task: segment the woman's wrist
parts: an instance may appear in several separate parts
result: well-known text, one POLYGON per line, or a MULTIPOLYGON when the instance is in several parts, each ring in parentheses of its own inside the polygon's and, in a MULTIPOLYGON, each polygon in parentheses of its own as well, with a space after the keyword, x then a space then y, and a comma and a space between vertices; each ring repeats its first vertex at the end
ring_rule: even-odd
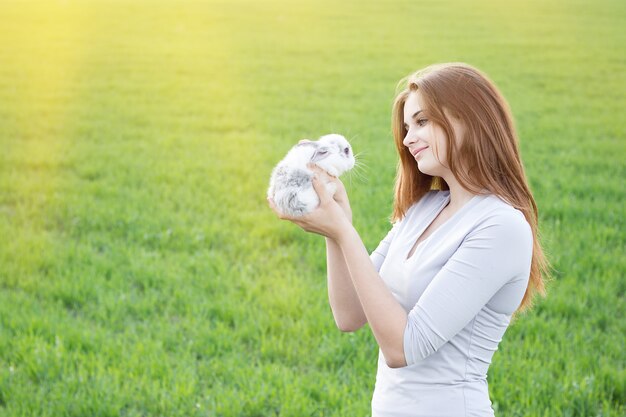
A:
POLYGON ((350 223, 352 223, 352 212, 351 208, 348 203, 342 202, 337 202, 339 206, 340 206, 350 223))

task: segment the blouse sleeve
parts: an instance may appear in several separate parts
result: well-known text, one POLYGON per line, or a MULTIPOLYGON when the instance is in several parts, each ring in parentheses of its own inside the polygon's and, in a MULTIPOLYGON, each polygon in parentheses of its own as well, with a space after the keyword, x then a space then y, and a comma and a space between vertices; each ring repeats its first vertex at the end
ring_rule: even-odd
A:
POLYGON ((380 269, 387 255, 390 246, 396 233, 400 223, 400 221, 396 221, 383 240, 379 244, 377 248, 370 254, 370 258, 375 267, 377 272, 380 272, 380 269))
MULTIPOLYGON (((476 228, 469 233, 459 247, 433 279, 407 317, 403 343, 407 365, 414 364, 435 352, 468 324, 489 301, 508 281, 523 281, 524 288, 529 276, 532 257, 533 241, 532 230, 521 212, 517 212, 493 215, 478 224, 476 228)), ((509 300, 511 312, 518 307, 521 300, 517 295, 509 300)))

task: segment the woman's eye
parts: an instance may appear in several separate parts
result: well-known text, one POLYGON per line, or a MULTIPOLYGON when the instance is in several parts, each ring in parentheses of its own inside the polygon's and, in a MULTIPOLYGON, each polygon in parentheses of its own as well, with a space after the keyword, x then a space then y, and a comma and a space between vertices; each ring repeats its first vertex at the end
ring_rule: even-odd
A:
MULTIPOLYGON (((417 121, 417 125, 421 127, 425 125, 428 121, 428 119, 420 119, 418 120, 417 121)), ((409 126, 405 124, 404 127, 404 129, 408 132, 410 130, 409 126)))

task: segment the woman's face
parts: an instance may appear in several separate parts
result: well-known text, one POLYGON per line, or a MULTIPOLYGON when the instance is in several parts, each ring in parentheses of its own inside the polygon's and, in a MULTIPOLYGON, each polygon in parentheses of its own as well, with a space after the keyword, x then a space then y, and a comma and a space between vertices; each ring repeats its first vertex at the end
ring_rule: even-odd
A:
MULTIPOLYGON (((425 113, 418 92, 411 92, 407 98, 404 107, 404 122, 407 133, 403 141, 404 144, 415 158, 419 171, 428 175, 441 177, 445 179, 451 176, 451 172, 445 161, 447 156, 446 134, 442 127, 430 121, 425 113)), ((454 130, 456 137, 460 139, 462 131, 460 123, 454 119, 444 110, 444 112, 450 121, 454 130)))

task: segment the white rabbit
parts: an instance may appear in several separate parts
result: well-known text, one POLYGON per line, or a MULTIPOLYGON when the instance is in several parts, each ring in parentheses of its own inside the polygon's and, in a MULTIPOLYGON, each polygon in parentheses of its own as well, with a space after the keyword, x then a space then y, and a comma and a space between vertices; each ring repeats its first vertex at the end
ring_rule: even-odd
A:
MULTIPOLYGON (((271 174, 270 184, 267 194, 272 199, 281 213, 295 217, 301 216, 314 210, 319 204, 319 198, 312 185, 313 171, 306 166, 310 161, 331 175, 338 176, 351 169, 356 162, 350 144, 341 134, 328 134, 315 141, 305 140, 301 141, 288 152, 285 158, 276 165, 271 174)), ((329 182, 324 185, 333 195, 336 191, 336 184, 329 182)))

